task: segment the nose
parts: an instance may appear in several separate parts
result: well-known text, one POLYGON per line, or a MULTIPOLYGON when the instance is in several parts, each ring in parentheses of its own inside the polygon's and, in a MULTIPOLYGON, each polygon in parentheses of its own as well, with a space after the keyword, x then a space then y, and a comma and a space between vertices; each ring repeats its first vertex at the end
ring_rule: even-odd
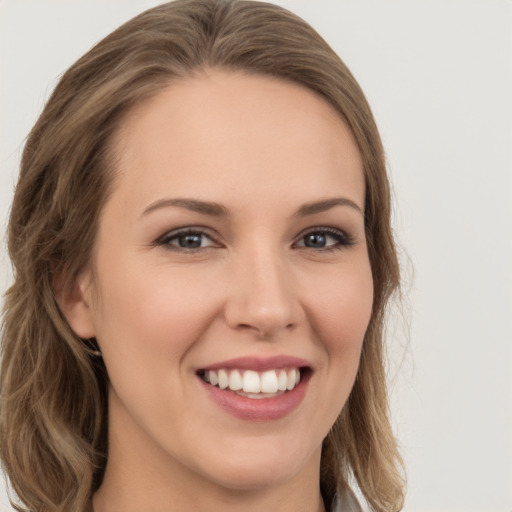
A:
POLYGON ((305 315, 297 296, 291 271, 288 267, 284 258, 276 251, 258 249, 247 252, 246 256, 238 258, 233 264, 230 280, 229 293, 225 307, 225 318, 227 323, 231 328, 254 333, 259 339, 268 339, 275 338, 281 332, 295 329, 305 315))

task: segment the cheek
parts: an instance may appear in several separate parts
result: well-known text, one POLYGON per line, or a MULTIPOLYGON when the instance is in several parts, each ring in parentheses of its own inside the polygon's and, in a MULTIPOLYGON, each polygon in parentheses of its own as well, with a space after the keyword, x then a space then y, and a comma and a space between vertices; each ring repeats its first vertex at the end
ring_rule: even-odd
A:
POLYGON ((314 293, 310 291, 308 300, 311 324, 318 337, 329 351, 331 356, 341 355, 345 352, 359 352, 371 315, 373 299, 373 282, 369 262, 363 260, 354 265, 340 266, 339 270, 317 280, 318 285, 315 289, 314 293))
POLYGON ((159 368, 167 372, 172 361, 176 377, 175 365, 179 363, 192 345, 199 338, 206 327, 207 320, 215 314, 215 307, 208 291, 209 284, 198 276, 192 276, 188 273, 162 265, 155 265, 143 268, 118 261, 116 267, 110 266, 108 272, 103 271, 100 289, 101 300, 96 310, 97 337, 107 362, 112 361, 112 372, 119 368, 128 368, 156 375, 159 368))
POLYGON ((310 288, 307 312, 313 340, 323 355, 317 369, 319 389, 316 400, 324 406, 317 409, 318 421, 313 428, 317 430, 311 436, 320 434, 318 443, 326 436, 345 405, 352 389, 357 374, 364 337, 371 317, 373 298, 373 282, 370 266, 366 260, 361 259, 349 265, 341 265, 322 276, 317 275, 314 294, 310 288))

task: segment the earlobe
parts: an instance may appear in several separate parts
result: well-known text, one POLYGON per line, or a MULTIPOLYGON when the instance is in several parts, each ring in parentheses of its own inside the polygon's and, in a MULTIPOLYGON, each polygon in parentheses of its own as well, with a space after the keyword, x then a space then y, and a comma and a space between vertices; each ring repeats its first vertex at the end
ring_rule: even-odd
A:
POLYGON ((80 274, 70 288, 63 285, 61 279, 54 279, 54 291, 60 308, 69 325, 75 334, 83 339, 93 338, 96 334, 91 307, 91 282, 89 273, 80 274))

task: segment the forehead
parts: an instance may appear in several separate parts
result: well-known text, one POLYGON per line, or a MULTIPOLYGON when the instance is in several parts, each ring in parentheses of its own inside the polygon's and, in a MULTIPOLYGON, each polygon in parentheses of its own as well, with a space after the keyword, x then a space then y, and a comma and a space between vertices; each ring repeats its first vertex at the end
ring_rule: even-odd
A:
POLYGON ((297 84, 266 76, 214 70, 199 75, 181 79, 148 100, 135 107, 127 116, 114 141, 118 162, 118 187, 146 202, 154 200, 154 196, 166 192, 208 199, 219 192, 227 197, 232 190, 241 202, 245 196, 257 194, 268 195, 271 187, 277 196, 286 190, 289 197, 296 195, 298 200, 311 200, 308 196, 335 195, 336 189, 341 193, 350 192, 360 205, 364 207, 364 177, 360 154, 352 134, 336 110, 324 98, 297 84))

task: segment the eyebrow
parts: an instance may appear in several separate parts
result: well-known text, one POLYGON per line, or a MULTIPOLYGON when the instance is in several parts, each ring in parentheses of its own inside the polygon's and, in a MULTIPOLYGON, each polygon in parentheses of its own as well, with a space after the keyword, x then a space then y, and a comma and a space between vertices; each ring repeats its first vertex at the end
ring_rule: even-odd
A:
POLYGON ((202 214, 218 217, 224 217, 229 215, 229 210, 224 206, 218 203, 186 198, 169 198, 158 200, 151 204, 143 211, 142 216, 144 216, 158 209, 169 207, 178 207, 183 208, 202 214))
POLYGON ((353 201, 347 198, 341 197, 333 198, 307 203, 301 206, 294 215, 300 217, 311 215, 324 212, 336 206, 347 206, 355 210, 359 213, 364 216, 363 210, 353 201))
MULTIPOLYGON (((150 204, 142 213, 141 217, 161 208, 174 207, 184 208, 201 214, 219 217, 226 217, 230 215, 229 209, 219 203, 187 198, 164 198, 156 201, 150 204)), ((338 206, 348 206, 364 216, 362 209, 353 201, 347 198, 341 197, 337 197, 308 203, 301 206, 294 214, 297 218, 324 212, 338 206)))

